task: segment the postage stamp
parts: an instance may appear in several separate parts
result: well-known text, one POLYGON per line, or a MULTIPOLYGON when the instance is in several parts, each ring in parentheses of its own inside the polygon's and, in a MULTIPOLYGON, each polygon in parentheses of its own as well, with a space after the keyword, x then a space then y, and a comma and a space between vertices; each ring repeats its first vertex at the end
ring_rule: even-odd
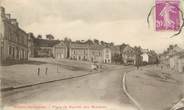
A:
POLYGON ((179 7, 180 1, 178 0, 156 0, 156 31, 178 31, 180 27, 180 14, 179 7))

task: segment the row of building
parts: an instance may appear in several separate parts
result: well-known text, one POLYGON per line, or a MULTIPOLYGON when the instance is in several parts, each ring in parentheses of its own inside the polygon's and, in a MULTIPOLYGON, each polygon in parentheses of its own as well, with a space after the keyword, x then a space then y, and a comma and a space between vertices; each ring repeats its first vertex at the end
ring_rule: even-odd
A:
POLYGON ((180 72, 184 72, 184 49, 180 48, 180 47, 176 45, 171 48, 167 50, 168 51, 160 55, 160 60, 162 64, 167 65, 167 67, 168 67, 176 71, 180 72))
POLYGON ((18 23, 16 19, 11 18, 11 15, 7 13, 5 13, 5 9, 2 7, 0 7, 0 57, 1 63, 4 63, 10 61, 18 61, 27 60, 28 58, 28 36, 26 32, 20 28, 18 23))
MULTIPOLYGON (((116 63, 116 59, 119 61, 117 62, 121 62, 128 65, 129 64, 135 65, 137 61, 136 50, 132 47, 128 45, 124 45, 123 47, 120 45, 113 46, 97 44, 95 43, 90 44, 86 42, 71 42, 67 43, 64 41, 52 40, 40 39, 33 37, 29 37, 29 42, 32 41, 32 43, 28 43, 33 45, 29 49, 35 51, 30 51, 29 55, 32 57, 53 57, 56 59, 65 59, 67 58, 73 60, 80 60, 93 62, 108 63, 116 63), (119 59, 118 59, 115 57, 119 57, 119 59)), ((141 60, 141 64, 153 64, 158 62, 158 59, 157 54, 152 52, 152 53, 147 49, 141 49, 140 60, 141 60)))
MULTIPOLYGON (((79 42, 70 42, 68 43, 64 41, 58 40, 52 40, 37 38, 36 39, 32 33, 27 33, 19 27, 19 25, 16 19, 11 18, 11 15, 5 12, 5 9, 2 7, 0 7, 0 42, 1 40, 0 47, 0 53, 1 65, 2 63, 13 62, 19 62, 28 60, 29 57, 53 57, 56 59, 65 59, 67 58, 73 60, 80 60, 94 62, 109 63, 113 63, 119 61, 124 63, 125 64, 136 64, 138 58, 136 54, 135 49, 128 45, 120 46, 122 45, 111 46, 113 45, 102 45, 94 43, 90 44, 91 43, 79 42)), ((142 49, 141 52, 141 62, 145 64, 151 64, 156 63, 157 59, 157 55, 150 52, 150 51, 142 49)))
POLYGON ((66 58, 68 57, 69 59, 76 60, 90 61, 91 62, 111 63, 111 51, 109 47, 107 47, 100 45, 95 44, 91 45, 85 44, 86 43, 81 43, 71 42, 68 48, 67 46, 66 46, 64 42, 61 41, 61 42, 53 47, 53 57, 57 59, 61 59, 66 58))

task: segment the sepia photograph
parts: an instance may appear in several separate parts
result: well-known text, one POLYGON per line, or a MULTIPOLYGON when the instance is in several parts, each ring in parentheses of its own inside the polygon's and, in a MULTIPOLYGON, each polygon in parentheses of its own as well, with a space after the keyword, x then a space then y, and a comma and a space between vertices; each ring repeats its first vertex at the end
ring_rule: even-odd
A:
POLYGON ((0 0, 0 110, 184 110, 184 0, 95 0, 0 0))

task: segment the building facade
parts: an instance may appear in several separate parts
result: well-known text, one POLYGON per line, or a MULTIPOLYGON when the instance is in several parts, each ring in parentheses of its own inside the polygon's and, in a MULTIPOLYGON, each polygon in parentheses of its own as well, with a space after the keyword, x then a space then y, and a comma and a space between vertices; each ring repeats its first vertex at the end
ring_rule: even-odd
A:
POLYGON ((60 43, 55 45, 53 48, 53 57, 56 59, 62 59, 67 58, 67 47, 64 43, 64 42, 61 41, 60 43))
POLYGON ((177 70, 179 72, 183 72, 184 66, 184 51, 179 51, 181 52, 178 52, 174 54, 170 55, 169 60, 169 67, 174 70, 177 70))
POLYGON ((75 43, 71 43, 68 52, 69 50, 69 58, 73 60, 79 60, 88 61, 89 59, 89 46, 86 44, 75 43))
POLYGON ((112 58, 111 55, 111 49, 107 47, 103 49, 103 62, 106 63, 111 63, 112 62, 111 59, 112 58))
POLYGON ((144 53, 142 54, 141 55, 143 64, 144 63, 149 63, 149 61, 150 57, 148 53, 144 53))
POLYGON ((122 59, 124 64, 135 64, 136 62, 136 57, 135 52, 133 48, 127 45, 122 51, 122 59))
POLYGON ((36 38, 34 41, 35 47, 34 46, 34 51, 35 57, 53 57, 53 46, 61 42, 58 40, 54 40, 40 39, 36 38))
POLYGON ((95 44, 91 44, 91 45, 84 43, 71 43, 69 47, 69 58, 73 60, 80 60, 93 62, 104 63, 111 63, 111 52, 110 48, 107 48, 101 45, 95 44))
POLYGON ((111 51, 111 63, 117 64, 121 64, 122 62, 122 57, 120 49, 120 45, 116 45, 118 46, 112 46, 110 47, 111 51))
POLYGON ((1 63, 5 63, 9 61, 11 62, 13 61, 17 62, 25 60, 28 60, 28 34, 20 28, 16 19, 12 19, 10 14, 6 14, 5 11, 6 10, 2 7, 0 7, 0 36, 1 42, 0 47, 1 45, 0 51, 1 63))
POLYGON ((89 58, 88 56, 88 61, 101 63, 105 63, 103 61, 103 53, 104 55, 103 50, 104 47, 102 45, 94 44, 92 45, 90 45, 89 48, 89 56, 88 54, 89 58))

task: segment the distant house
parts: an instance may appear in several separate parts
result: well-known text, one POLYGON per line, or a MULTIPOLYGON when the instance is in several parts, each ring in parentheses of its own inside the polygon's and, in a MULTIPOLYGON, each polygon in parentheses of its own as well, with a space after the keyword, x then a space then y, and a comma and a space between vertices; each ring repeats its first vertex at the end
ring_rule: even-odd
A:
POLYGON ((112 46, 110 47, 111 51, 111 59, 112 61, 111 62, 116 64, 116 63, 120 64, 122 59, 121 53, 120 50, 120 46, 118 45, 116 46, 112 46))
POLYGON ((40 39, 36 38, 38 39, 35 39, 34 44, 35 42, 35 56, 38 57, 53 57, 53 46, 61 42, 58 40, 52 40, 40 39))
POLYGON ((107 47, 101 46, 103 45, 95 44, 90 44, 90 45, 86 43, 80 43, 72 42, 69 47, 69 58, 73 60, 80 60, 93 62, 104 63, 111 63, 111 49, 107 47))
POLYGON ((179 70, 177 69, 181 66, 182 62, 184 53, 184 51, 179 51, 181 52, 178 52, 174 54, 170 55, 169 60, 169 65, 171 69, 179 70))
POLYGON ((134 49, 128 45, 125 47, 124 48, 122 51, 122 59, 124 64, 135 64, 136 62, 136 57, 134 49))
POLYGON ((178 52, 174 54, 170 55, 169 60, 169 64, 170 68, 179 72, 184 72, 184 50, 179 52, 178 52))
POLYGON ((87 61, 88 60, 89 50, 89 46, 87 44, 81 43, 77 43, 73 42, 70 44, 69 51, 69 58, 73 60, 82 60, 87 61))
POLYGON ((142 60, 142 64, 154 64, 158 63, 158 57, 156 53, 154 53, 154 54, 150 52, 145 52, 147 53, 143 53, 141 54, 142 60))
POLYGON ((103 51, 104 47, 102 45, 94 44, 93 45, 89 45, 89 50, 88 61, 94 62, 98 62, 102 63, 104 60, 103 53, 104 55, 103 51))
POLYGON ((67 51, 67 46, 65 45, 63 41, 60 42, 60 43, 53 46, 53 57, 56 59, 62 59, 67 58, 67 53, 68 49, 67 51))
POLYGON ((181 48, 176 45, 177 46, 175 46, 171 49, 168 50, 163 53, 164 54, 159 55, 159 59, 160 63, 168 66, 169 68, 169 65, 172 69, 173 68, 174 62, 174 57, 173 56, 177 53, 182 51, 182 48, 181 48))
POLYGON ((168 52, 168 59, 169 65, 171 69, 176 69, 178 66, 178 60, 180 56, 183 52, 182 48, 181 48, 177 46, 176 45, 173 49, 168 52))
POLYGON ((111 59, 111 49, 107 47, 103 49, 103 62, 106 63, 111 63, 112 62, 111 59))
POLYGON ((143 64, 148 64, 150 59, 150 57, 148 53, 144 53, 142 54, 141 55, 143 64))
POLYGON ((112 57, 117 54, 121 54, 120 50, 120 46, 118 45, 114 46, 112 46, 110 47, 111 51, 111 55, 112 57))
POLYGON ((174 46, 170 51, 169 49, 168 56, 171 56, 179 52, 183 51, 183 49, 176 45, 177 46, 174 46))

